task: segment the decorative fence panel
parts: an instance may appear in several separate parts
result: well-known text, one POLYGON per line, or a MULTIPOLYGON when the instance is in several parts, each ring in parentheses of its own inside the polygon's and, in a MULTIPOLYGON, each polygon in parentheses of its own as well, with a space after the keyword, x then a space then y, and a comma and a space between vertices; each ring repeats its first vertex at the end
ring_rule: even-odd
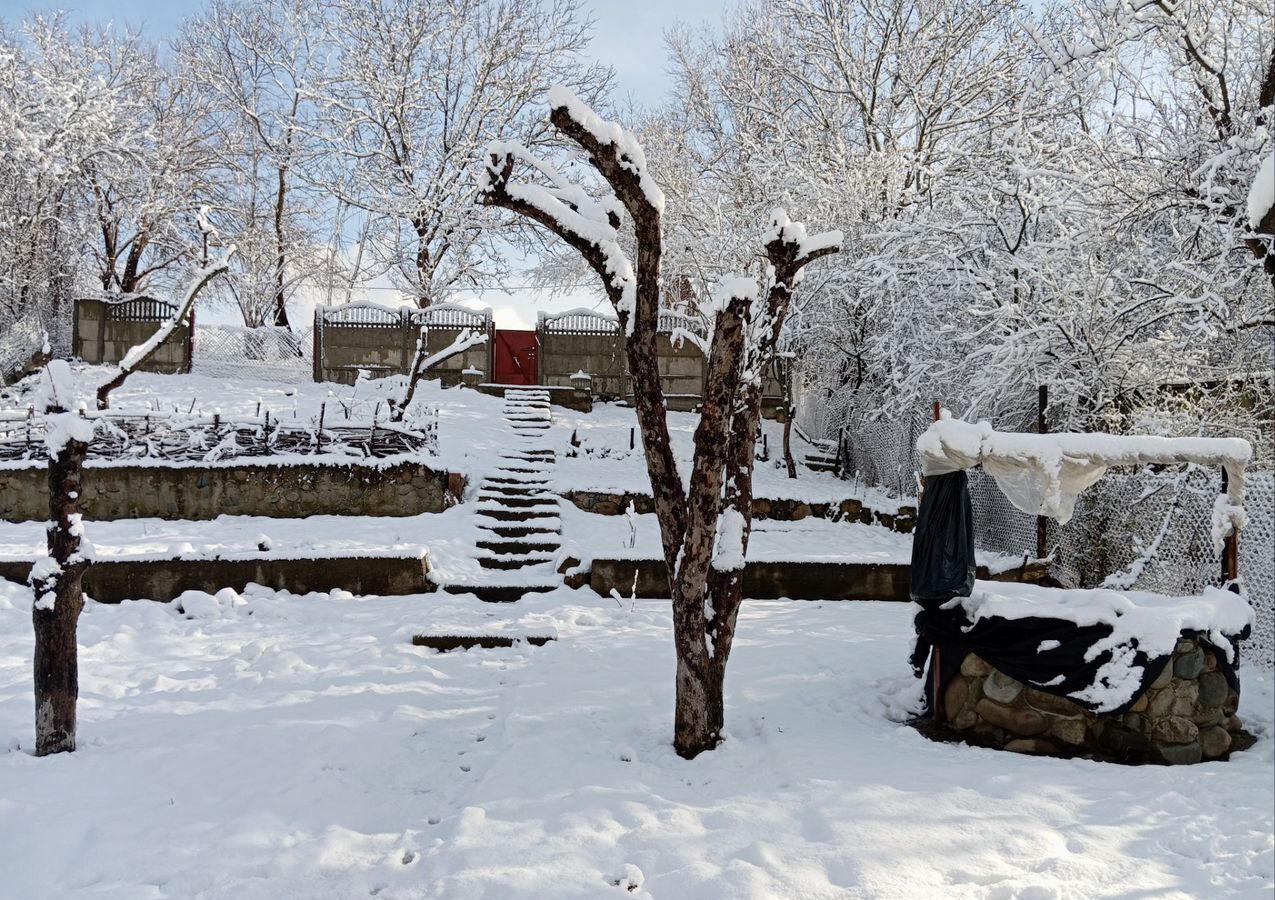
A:
POLYGON ((316 309, 313 336, 313 376, 316 381, 331 381, 352 384, 362 370, 373 376, 407 374, 412 364, 418 340, 424 329, 427 351, 431 354, 444 350, 466 329, 488 334, 489 341, 439 363, 429 377, 440 378, 445 385, 458 383, 465 369, 490 372, 490 340, 492 319, 490 310, 474 310, 453 304, 436 304, 426 308, 389 308, 363 302, 336 307, 316 309))

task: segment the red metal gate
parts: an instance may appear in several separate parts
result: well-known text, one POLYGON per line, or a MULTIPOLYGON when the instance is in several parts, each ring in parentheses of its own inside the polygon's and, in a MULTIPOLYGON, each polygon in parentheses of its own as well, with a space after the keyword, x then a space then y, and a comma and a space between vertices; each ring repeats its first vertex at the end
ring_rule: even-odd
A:
POLYGON ((539 351, 537 331, 529 331, 497 329, 494 336, 493 381, 498 384, 519 385, 536 385, 538 381, 537 367, 539 351))

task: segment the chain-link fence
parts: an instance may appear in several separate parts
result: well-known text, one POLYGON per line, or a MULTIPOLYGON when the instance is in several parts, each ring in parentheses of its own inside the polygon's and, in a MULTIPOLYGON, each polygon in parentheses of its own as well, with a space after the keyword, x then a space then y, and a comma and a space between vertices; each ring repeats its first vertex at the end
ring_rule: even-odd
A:
POLYGON ((241 378, 293 382, 311 381, 313 376, 312 354, 313 342, 310 328, 294 330, 281 326, 264 326, 253 328, 238 326, 212 326, 198 325, 195 330, 191 369, 196 374, 227 378, 241 378))
MULTIPOLYGON (((1074 517, 1063 527, 1050 520, 1045 531, 1051 576, 1067 587, 1107 586, 1185 596, 1221 582, 1221 563, 1212 535, 1213 505, 1221 490, 1221 473, 1194 466, 1112 470, 1079 497, 1074 517)), ((914 444, 932 419, 930 410, 916 409, 894 418, 860 412, 874 404, 856 404, 853 391, 832 391, 806 383, 797 393, 797 425, 811 439, 835 442, 843 477, 855 478, 900 497, 915 497, 920 463, 914 444)), ((1243 648, 1247 656, 1268 668, 1275 668, 1275 487, 1272 472, 1252 472, 1246 482, 1247 527, 1241 531, 1240 574, 1257 616, 1254 632, 1243 648)), ((976 468, 969 473, 969 487, 975 514, 975 536, 978 547, 1030 559, 1037 556, 1037 518, 1015 508, 986 473, 976 468)), ((1028 430, 1027 423, 995 423, 1004 430, 1028 430)))

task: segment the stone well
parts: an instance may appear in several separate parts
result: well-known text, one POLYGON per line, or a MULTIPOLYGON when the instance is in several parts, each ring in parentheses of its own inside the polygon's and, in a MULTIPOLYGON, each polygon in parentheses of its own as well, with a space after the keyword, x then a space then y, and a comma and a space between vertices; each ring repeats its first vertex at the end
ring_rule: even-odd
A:
POLYGON ((969 654, 943 690, 942 713, 948 727, 972 744, 1022 753, 1079 756, 1133 763, 1185 764, 1226 757, 1242 724, 1237 716, 1238 696, 1221 672, 1213 648, 1186 634, 1177 643, 1170 663, 1127 712, 1120 714, 1095 714, 1065 698, 1041 692, 998 671, 976 655, 969 654))

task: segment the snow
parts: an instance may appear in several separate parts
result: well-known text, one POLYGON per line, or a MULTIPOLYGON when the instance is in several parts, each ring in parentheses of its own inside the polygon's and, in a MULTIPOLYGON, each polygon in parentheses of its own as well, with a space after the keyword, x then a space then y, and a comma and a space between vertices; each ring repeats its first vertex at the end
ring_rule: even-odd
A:
POLYGON ((1262 161, 1247 195, 1247 205, 1248 223, 1251 228, 1258 229, 1262 220, 1268 211, 1275 206, 1275 148, 1267 148, 1262 161))
POLYGON ((717 526, 716 543, 712 563, 714 569, 721 572, 738 571, 744 569, 745 559, 744 537, 746 525, 743 515, 733 507, 724 510, 718 518, 717 526))
POLYGON ((75 393, 75 378, 68 361, 61 359, 53 359, 48 361, 42 369, 32 399, 32 405, 38 412, 46 412, 53 409, 70 410, 74 407, 75 393))
POLYGON ((548 102, 551 109, 564 108, 570 118, 581 126, 603 145, 615 145, 620 166, 637 176, 640 188, 646 200, 661 215, 666 207, 663 193, 649 172, 643 148, 635 136, 617 123, 602 119, 567 87, 557 84, 549 89, 548 102))
POLYGON ((670 611, 660 603, 617 604, 594 595, 562 591, 504 607, 451 596, 367 598, 244 590, 241 605, 190 598, 209 615, 192 618, 169 603, 88 604, 81 620, 80 749, 72 755, 32 758, 29 593, 0 582, 0 749, 0 861, 5 893, 16 897, 399 898, 677 898, 686 900, 867 897, 1040 898, 1269 896, 1275 859, 1270 680, 1248 669, 1239 712, 1260 742, 1229 761, 1165 769, 1034 758, 927 740, 899 722, 915 706, 918 684, 906 670, 911 611, 902 603, 749 603, 743 606, 727 686, 727 740, 721 748, 687 763, 670 750, 673 660, 670 611), (546 646, 440 654, 409 644, 415 632, 538 634, 550 627, 559 639, 546 646))
POLYGON ((940 474, 982 465, 1014 505, 1025 512, 1049 516, 1065 524, 1073 515, 1076 498, 1084 489, 1099 480, 1108 467, 1155 464, 1190 464, 1226 468, 1230 506, 1242 507, 1245 468, 1253 456, 1250 442, 1239 438, 1171 437, 1093 433, 1050 433, 1042 434, 997 432, 986 420, 974 424, 955 419, 944 409, 940 417, 916 441, 925 474, 940 474))
POLYGON ((1072 696, 1095 704, 1099 711, 1114 709, 1134 699, 1140 684, 1141 667, 1134 665, 1134 651, 1140 649, 1152 658, 1170 654, 1183 631, 1199 631, 1218 647, 1229 653, 1229 637, 1237 636, 1253 622, 1253 610, 1244 596, 1209 586, 1200 596, 1176 597, 1137 591, 1120 591, 1108 589, 1060 589, 1033 585, 977 581, 970 596, 950 600, 948 606, 962 608, 974 623, 984 618, 1017 619, 1035 617, 1061 620, 1084 626, 1101 624, 1110 626, 1113 634, 1091 646, 1086 658, 1093 659, 1105 651, 1112 651, 1112 660, 1100 668, 1095 683, 1072 696))
POLYGON ((29 576, 29 581, 33 586, 38 583, 44 583, 48 588, 44 593, 34 597, 34 609, 51 610, 55 608, 56 600, 55 588, 57 579, 62 573, 62 567, 53 559, 47 556, 35 560, 29 576))
POLYGON ((1243 507, 1233 504, 1227 495, 1221 493, 1215 498, 1210 529, 1215 553, 1221 555, 1225 540, 1238 529, 1242 529, 1247 525, 1248 517, 1243 507))
POLYGON ((95 421, 79 413, 63 412, 47 416, 45 420, 47 425, 44 437, 44 444, 51 458, 57 456, 70 441, 88 442, 93 438, 95 421))
POLYGON ((714 286, 708 303, 704 305, 703 311, 711 320, 726 309, 731 300, 738 299, 747 301, 751 304, 756 302, 759 291, 757 280, 753 277, 733 275, 721 277, 714 286))

